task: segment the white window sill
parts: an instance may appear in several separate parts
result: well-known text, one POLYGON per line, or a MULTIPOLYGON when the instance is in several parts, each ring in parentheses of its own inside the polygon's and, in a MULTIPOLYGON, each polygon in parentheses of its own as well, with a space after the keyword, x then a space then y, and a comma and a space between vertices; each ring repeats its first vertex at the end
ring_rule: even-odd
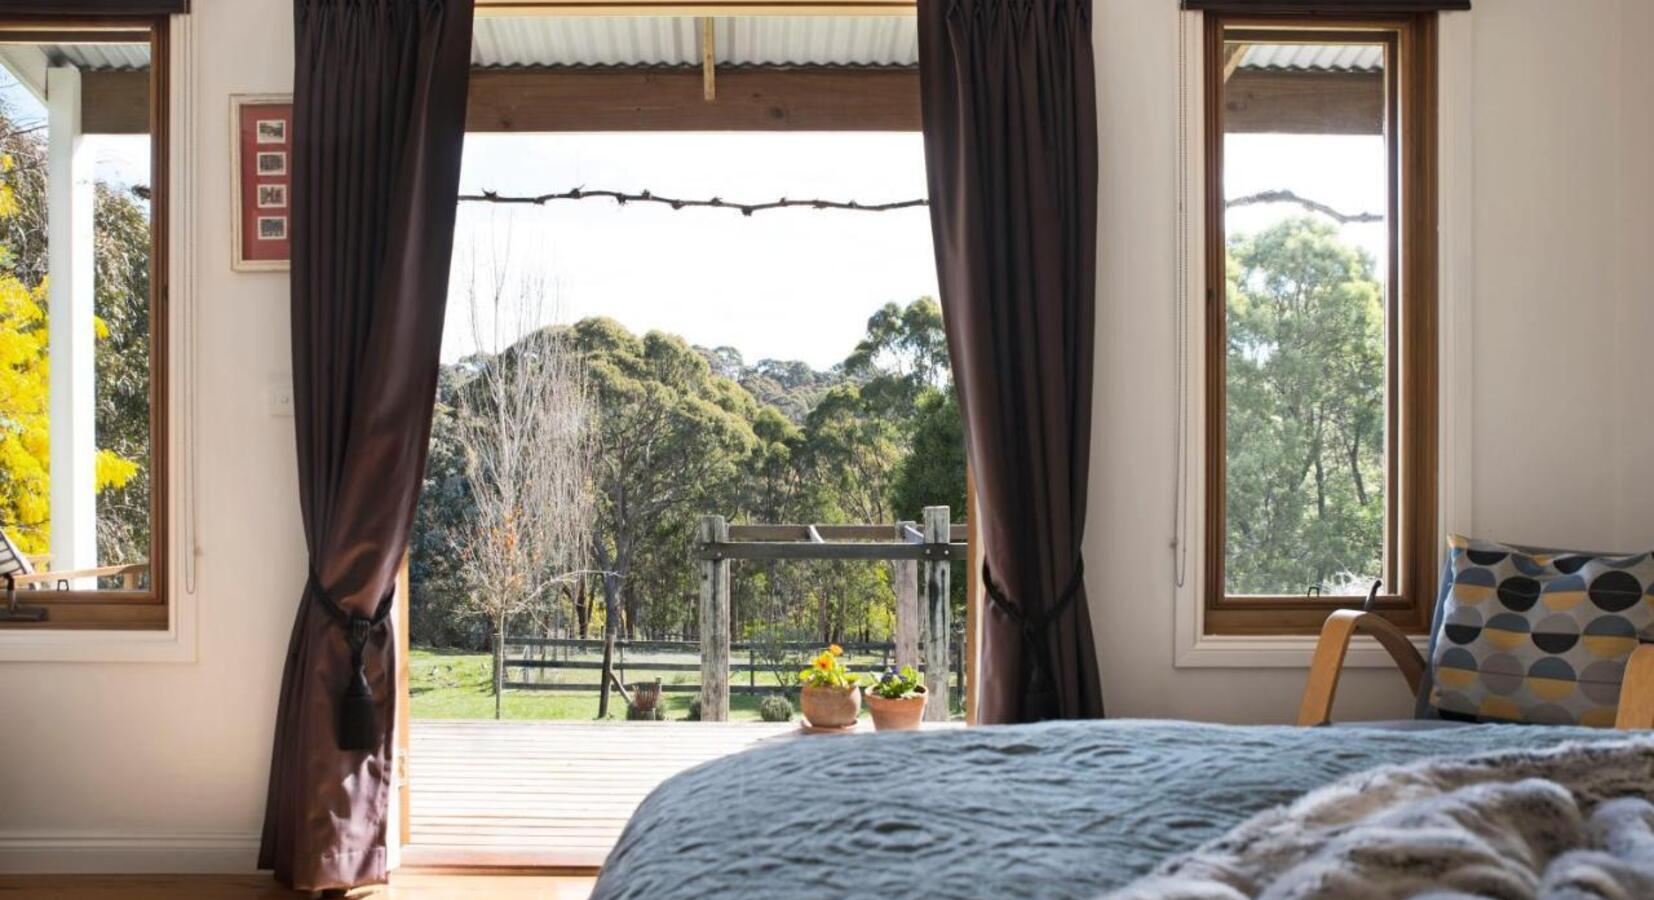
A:
MULTIPOLYGON (((1213 635, 1180 636, 1174 664, 1178 668, 1285 668, 1304 669, 1309 666, 1318 638, 1312 635, 1248 636, 1213 635)), ((1352 639, 1344 664, 1345 668, 1370 668, 1393 669, 1396 665, 1387 652, 1371 637, 1359 635, 1352 639)), ((1415 635, 1410 638, 1422 656, 1428 651, 1428 635, 1415 635)))
POLYGON ((69 629, 57 630, 36 628, 0 630, 0 662, 40 662, 191 663, 196 661, 196 643, 192 622, 180 623, 176 614, 171 629, 163 631, 97 630, 69 629))

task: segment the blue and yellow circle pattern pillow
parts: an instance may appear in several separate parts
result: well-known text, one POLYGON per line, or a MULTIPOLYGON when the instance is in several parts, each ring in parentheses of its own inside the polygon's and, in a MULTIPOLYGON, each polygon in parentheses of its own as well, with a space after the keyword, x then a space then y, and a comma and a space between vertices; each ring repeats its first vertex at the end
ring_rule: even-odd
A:
POLYGON ((1627 659, 1641 641, 1654 641, 1654 556, 1648 553, 1624 556, 1520 548, 1453 535, 1449 537, 1450 579, 1431 658, 1433 680, 1430 704, 1447 717, 1549 724, 1613 725, 1627 659))

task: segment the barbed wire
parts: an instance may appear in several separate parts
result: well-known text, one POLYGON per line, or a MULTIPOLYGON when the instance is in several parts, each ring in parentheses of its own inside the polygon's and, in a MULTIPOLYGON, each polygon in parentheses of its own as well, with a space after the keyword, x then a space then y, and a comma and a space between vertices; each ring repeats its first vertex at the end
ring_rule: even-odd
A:
MULTIPOLYGON (((564 191, 532 195, 507 195, 492 191, 462 195, 458 199, 462 202, 481 202, 511 205, 544 205, 558 201, 608 199, 622 206, 633 203, 662 204, 676 210, 691 208, 730 209, 749 217, 758 212, 786 208, 864 212, 884 212, 928 206, 928 199, 922 198, 876 203, 865 203, 854 200, 806 199, 781 198, 763 202, 744 202, 727 200, 717 196, 706 199, 693 199, 660 195, 646 189, 636 192, 578 187, 564 191)), ((1290 190, 1279 189, 1259 192, 1226 201, 1227 208, 1277 203, 1291 203, 1333 219, 1342 224, 1359 224, 1384 221, 1384 214, 1370 212, 1346 213, 1319 201, 1301 196, 1290 190)))

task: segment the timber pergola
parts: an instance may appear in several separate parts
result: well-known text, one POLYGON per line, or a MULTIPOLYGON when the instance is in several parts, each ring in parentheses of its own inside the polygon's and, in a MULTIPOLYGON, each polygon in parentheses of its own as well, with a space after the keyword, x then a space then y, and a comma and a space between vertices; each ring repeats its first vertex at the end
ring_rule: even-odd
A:
POLYGON ((728 721, 730 691, 730 564, 732 560, 798 560, 891 561, 895 567, 895 665, 920 665, 921 657, 928 697, 924 715, 927 721, 947 721, 950 709, 948 680, 951 631, 951 562, 969 560, 969 525, 952 523, 948 506, 925 507, 921 523, 867 524, 729 525, 722 516, 708 515, 701 517, 692 554, 700 569, 701 720, 728 721))

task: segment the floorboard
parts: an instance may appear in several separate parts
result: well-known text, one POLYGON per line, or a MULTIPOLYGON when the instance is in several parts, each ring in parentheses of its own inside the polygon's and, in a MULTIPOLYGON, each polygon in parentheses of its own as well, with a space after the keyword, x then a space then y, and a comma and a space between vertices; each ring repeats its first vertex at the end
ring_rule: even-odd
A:
MULTIPOLYGON (((52 875, 0 876, 0 899, 35 900, 292 900, 309 896, 280 887, 268 874, 244 875, 52 875)), ((595 879, 590 876, 529 874, 411 873, 393 872, 390 885, 359 889, 346 895, 353 900, 484 900, 582 900, 589 897, 595 879)))
POLYGON ((410 841, 403 851, 405 861, 418 866, 468 865, 599 866, 638 804, 658 784, 678 772, 769 740, 784 739, 797 731, 797 724, 765 723, 472 721, 418 720, 410 728, 410 841))

